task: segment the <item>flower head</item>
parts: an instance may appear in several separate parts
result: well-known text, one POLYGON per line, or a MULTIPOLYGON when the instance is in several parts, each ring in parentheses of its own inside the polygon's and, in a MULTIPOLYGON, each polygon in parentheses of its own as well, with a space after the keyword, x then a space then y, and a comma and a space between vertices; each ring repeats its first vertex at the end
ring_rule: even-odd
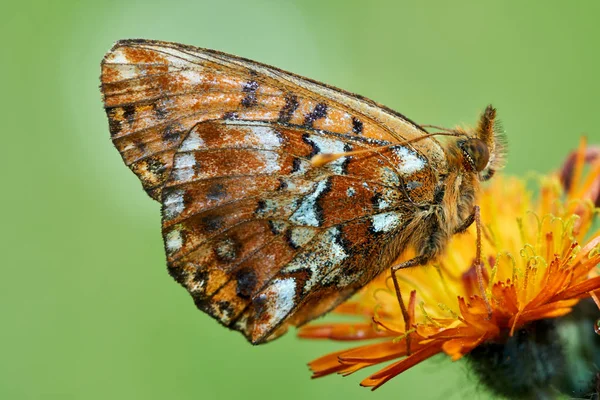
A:
MULTIPOLYGON (((592 297, 599 306, 600 278, 596 267, 600 262, 600 231, 590 233, 600 198, 600 157, 583 143, 567 163, 560 174, 540 178, 539 192, 534 195, 527 190, 526 183, 518 178, 498 177, 481 192, 479 200, 483 225, 482 250, 484 294, 482 296, 475 266, 477 242, 474 226, 465 234, 455 236, 449 244, 445 256, 426 266, 397 272, 402 293, 409 294, 407 301, 410 324, 406 331, 396 295, 392 287, 389 271, 372 282, 351 300, 337 308, 337 313, 363 316, 360 322, 314 324, 301 328, 300 337, 339 340, 378 340, 372 343, 326 355, 309 363, 315 377, 336 373, 346 375, 376 364, 397 360, 363 380, 360 385, 376 388, 411 367, 438 353, 445 353, 453 360, 457 360, 486 344, 505 342, 522 329, 536 322, 566 316, 582 298, 592 297), (586 160, 593 163, 584 174, 586 160), (411 344, 407 352, 407 337, 411 344)), ((404 254, 403 259, 409 259, 412 254, 404 254)))

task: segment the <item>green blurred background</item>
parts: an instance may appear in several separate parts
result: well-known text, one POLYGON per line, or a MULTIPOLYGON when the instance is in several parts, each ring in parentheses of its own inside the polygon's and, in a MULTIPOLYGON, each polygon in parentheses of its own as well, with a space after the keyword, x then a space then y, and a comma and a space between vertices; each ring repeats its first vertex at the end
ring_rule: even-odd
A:
POLYGON ((148 198, 112 146, 98 88, 101 57, 120 38, 152 38, 217 49, 271 64, 370 97, 399 111, 418 122, 448 126, 474 122, 479 112, 490 102, 497 106, 510 140, 509 173, 555 169, 583 133, 598 143, 600 3, 596 1, 560 2, 403 1, 357 2, 239 0, 235 1, 178 0, 106 1, 98 2, 66 1, 21 1, 3 5, 1 81, 2 125, 2 276, 0 280, 0 399, 166 399, 243 399, 274 398, 292 399, 439 398, 489 397, 460 362, 453 364, 441 356, 410 370, 372 394, 357 385, 366 372, 345 378, 333 376, 311 381, 305 363, 316 357, 344 346, 332 343, 301 341, 291 334, 267 346, 251 347, 238 333, 227 331, 195 308, 186 292, 167 275, 160 234, 159 205, 148 198))

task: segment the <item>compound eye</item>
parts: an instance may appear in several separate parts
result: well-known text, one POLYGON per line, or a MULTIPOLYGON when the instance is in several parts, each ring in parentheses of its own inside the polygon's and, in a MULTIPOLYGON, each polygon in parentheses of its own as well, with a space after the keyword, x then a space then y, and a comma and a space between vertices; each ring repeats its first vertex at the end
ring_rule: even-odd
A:
POLYGON ((482 140, 474 138, 470 138, 460 144, 462 150, 471 167, 474 171, 479 172, 483 171, 487 165, 489 161, 489 151, 486 145, 482 140))

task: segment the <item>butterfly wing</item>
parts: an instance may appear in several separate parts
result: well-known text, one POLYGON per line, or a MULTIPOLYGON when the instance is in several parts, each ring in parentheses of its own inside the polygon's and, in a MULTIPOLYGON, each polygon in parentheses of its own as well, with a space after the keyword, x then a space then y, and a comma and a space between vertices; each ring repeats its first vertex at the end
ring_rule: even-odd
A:
POLYGON ((102 88, 112 139, 127 165, 137 174, 149 195, 163 203, 163 230, 170 274, 188 290, 199 307, 227 326, 240 331, 255 344, 280 336, 290 325, 300 325, 336 306, 393 261, 399 250, 389 244, 398 242, 410 220, 412 202, 432 201, 429 187, 436 179, 430 166, 444 163, 443 151, 432 138, 410 146, 401 145, 355 157, 345 157, 315 169, 308 161, 315 154, 367 149, 424 135, 424 131, 411 121, 369 100, 254 62, 217 52, 170 43, 139 40, 117 42, 102 63, 102 88))

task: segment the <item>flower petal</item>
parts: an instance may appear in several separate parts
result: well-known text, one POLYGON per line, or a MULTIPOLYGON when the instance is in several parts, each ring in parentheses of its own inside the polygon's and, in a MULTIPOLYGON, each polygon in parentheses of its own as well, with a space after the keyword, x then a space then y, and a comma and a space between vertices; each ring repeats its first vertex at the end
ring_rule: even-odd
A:
POLYGON ((584 294, 600 289, 600 276, 598 276, 579 283, 572 286, 568 289, 552 297, 552 301, 557 301, 559 300, 576 298, 584 294))
POLYGON ((453 339, 445 342, 442 347, 443 351, 451 357, 453 361, 456 361, 476 347, 486 339, 489 335, 482 335, 479 337, 467 338, 453 339))
POLYGON ((392 335, 388 332, 373 330, 373 323, 333 323, 331 324, 323 324, 302 326, 297 335, 302 338, 321 339, 328 339, 342 341, 360 340, 371 339, 389 336, 392 335))
POLYGON ((396 362, 368 377, 361 382, 361 386, 372 387, 373 391, 394 377, 415 365, 441 352, 442 342, 432 342, 432 343, 400 361, 396 362))

